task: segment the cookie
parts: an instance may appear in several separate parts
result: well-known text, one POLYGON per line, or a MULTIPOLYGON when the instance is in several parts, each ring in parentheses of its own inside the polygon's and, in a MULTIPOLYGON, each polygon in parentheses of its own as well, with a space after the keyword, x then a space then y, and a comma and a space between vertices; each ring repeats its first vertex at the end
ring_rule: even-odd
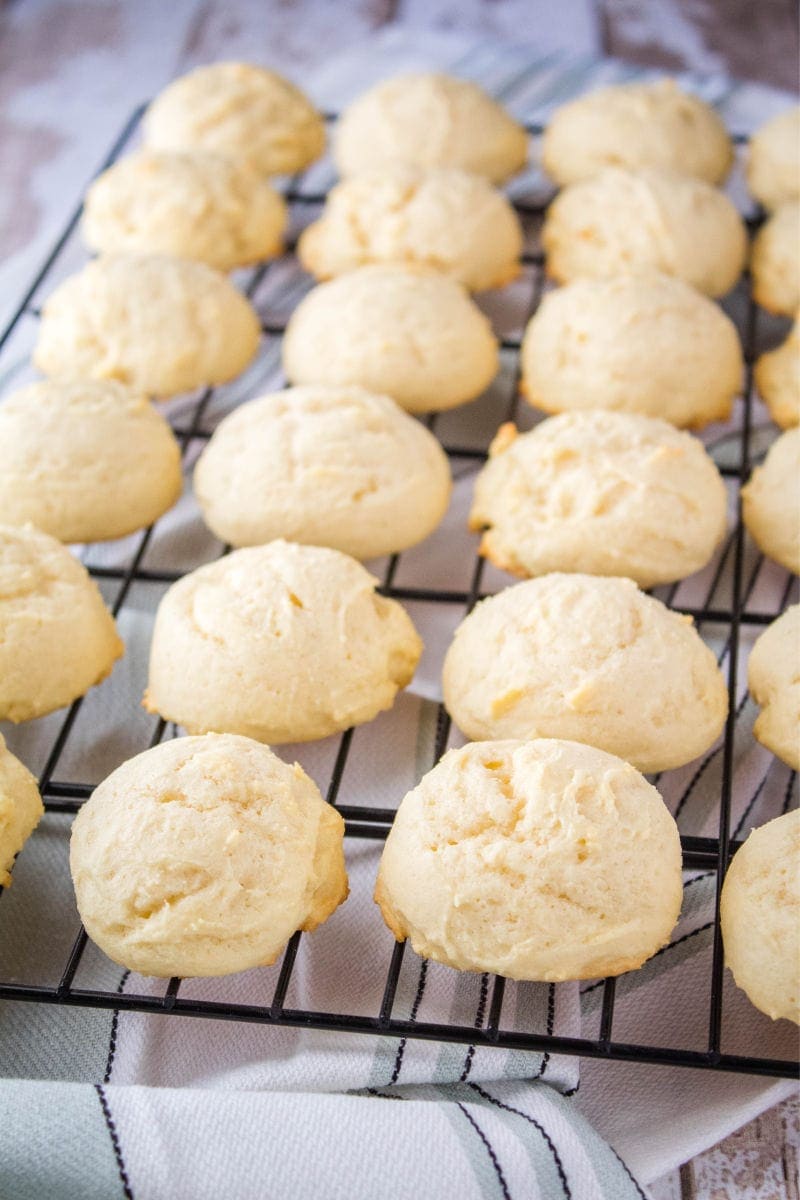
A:
POLYGON ((726 963, 736 982, 756 1007, 773 1019, 785 1018, 800 1025, 800 843, 800 810, 793 810, 752 831, 731 862, 722 889, 720 915, 726 963))
POLYGON ((260 336, 260 320, 247 299, 222 275, 202 263, 158 255, 123 255, 95 260, 60 285, 44 304, 39 336, 33 358, 36 366, 46 375, 74 380, 86 378, 119 380, 151 395, 166 396, 228 381, 238 375, 255 356, 260 336))
POLYGON ((262 178, 245 164, 209 152, 144 151, 119 160, 96 180, 86 195, 82 231, 88 247, 101 254, 149 253, 170 255, 200 261, 225 272, 279 255, 287 218, 285 202, 262 178))
POLYGON ((527 162, 528 140, 526 131, 477 84, 445 74, 420 72, 384 80, 355 100, 344 112, 334 131, 333 155, 340 175, 344 177, 370 170, 405 165, 424 170, 440 167, 456 167, 501 183, 522 169, 527 162))
POLYGON ((118 538, 152 523, 176 502, 182 491, 181 450, 167 422, 144 397, 114 380, 50 381, 36 383, 8 396, 0 405, 0 524, 21 525, 29 522, 63 542, 87 542, 118 538))
POLYGON ((800 202, 786 203, 778 208, 757 233, 753 243, 750 263, 753 282, 753 295, 759 305, 771 312, 792 317, 800 307, 800 202))
POLYGON ((775 349, 762 355, 757 359, 754 370, 755 381, 759 394, 765 403, 774 422, 784 429, 800 424, 800 313, 798 313, 788 337, 775 349))
POLYGON ((771 446, 762 466, 756 468, 741 493, 743 517, 747 529, 763 553, 796 574, 800 574, 800 427, 784 432, 771 446))
POLYGON ((302 233, 297 250, 302 265, 319 279, 327 279, 374 262, 430 267, 454 278, 472 291, 504 286, 519 275, 523 232, 511 204, 483 178, 452 167, 426 172, 399 166, 366 172, 342 182, 330 192, 322 216, 302 233))
POLYGON ((643 772, 657 772, 680 766, 703 754, 722 732, 728 708, 727 687, 714 655, 695 631, 690 617, 668 610, 660 601, 641 592, 631 580, 575 574, 552 574, 512 586, 480 603, 457 629, 444 661, 443 686, 446 708, 464 734, 473 740, 563 738, 591 745, 624 759, 643 772))
POLYGON ((758 129, 749 142, 746 170, 747 182, 750 192, 766 209, 773 210, 788 202, 800 200, 800 106, 795 106, 773 117, 758 129))
POLYGON ((733 146, 723 123, 713 108, 697 97, 680 89, 672 78, 610 86, 591 92, 557 109, 550 121, 543 137, 542 162, 545 172, 560 186, 569 185, 597 174, 606 167, 617 166, 635 170, 652 167, 683 173, 714 184, 724 179, 733 163, 733 146))
POLYGON ((272 744, 318 739, 369 720, 392 705, 398 690, 410 683, 423 646, 408 616, 399 603, 375 594, 376 581, 358 562, 335 550, 276 540, 265 546, 238 550, 185 576, 170 588, 159 605, 152 642, 145 708, 185 727, 190 733, 235 732, 272 744))
POLYGON ((754 734, 759 741, 796 771, 800 771, 800 605, 796 604, 788 609, 758 637, 751 651, 748 663, 748 687, 753 700, 762 709, 754 724, 754 734))
POLYGON ((592 178, 569 186, 549 206, 542 232, 548 275, 562 283, 581 277, 609 278, 633 269, 650 268, 678 277, 711 297, 722 296, 735 285, 746 261, 747 241, 743 220, 727 197, 705 182, 675 173, 646 168, 636 172, 610 167, 592 178))
POLYGON ((273 963, 296 930, 313 931, 346 899, 348 888, 343 852, 344 822, 298 765, 288 766, 264 746, 242 736, 212 735, 168 740, 124 763, 97 787, 74 821, 70 846, 70 867, 80 915, 89 936, 110 958, 131 970, 150 976, 217 976, 273 963))
POLYGON ((44 811, 36 779, 8 749, 2 735, 0 735, 0 887, 9 887, 12 882, 11 870, 16 857, 39 822, 44 811))
POLYGON ((38 717, 71 703, 107 676, 125 649, 97 587, 84 568, 57 540, 31 526, 19 528, 0 525, 0 720, 19 722, 38 717))
POLYGON ((499 367, 498 345, 487 319, 455 281, 435 272, 388 265, 370 265, 314 288, 301 302, 290 319, 283 342, 283 366, 288 379, 294 384, 354 385, 389 396, 410 412, 421 412, 448 409, 475 398, 490 384, 499 367))
POLYGON ((262 175, 288 174, 302 170, 322 155, 325 145, 325 131, 323 119, 300 90, 279 74, 259 67, 237 62, 220 62, 200 67, 171 83, 149 107, 143 122, 144 140, 147 148, 170 151, 207 150, 243 162, 262 175))
POLYGON ((437 440, 422 424, 402 411, 391 399, 354 388, 292 388, 243 404, 221 422, 195 467, 194 487, 205 521, 220 540, 236 546, 259 545, 281 537, 300 543, 332 547, 361 560, 399 552, 424 539, 440 522, 448 506, 452 482, 448 462, 437 440))
POLYGON ((698 428, 730 416, 733 398, 741 389, 743 364, 737 329, 719 307, 680 279, 649 271, 605 280, 581 279, 547 293, 528 326, 522 345, 522 392, 533 406, 552 413, 589 409, 627 411, 662 418, 677 426, 698 428))
POLYGON ((469 527, 485 530, 479 551, 500 568, 522 576, 535 576, 557 571, 629 577, 645 588, 682 579, 705 566, 723 537, 726 524, 726 490, 719 472, 697 439, 660 420, 639 415, 598 411, 567 413, 546 420, 529 432, 518 436, 514 425, 502 425, 491 446, 489 460, 477 478, 469 527))
POLYGON ((402 801, 383 851, 375 895, 386 922, 399 941, 409 938, 416 953, 462 970, 494 972, 512 979, 556 981, 614 975, 637 968, 667 942, 678 917, 682 897, 680 844, 677 827, 657 791, 628 763, 597 749, 569 741, 543 739, 527 742, 493 740, 450 751, 402 801))

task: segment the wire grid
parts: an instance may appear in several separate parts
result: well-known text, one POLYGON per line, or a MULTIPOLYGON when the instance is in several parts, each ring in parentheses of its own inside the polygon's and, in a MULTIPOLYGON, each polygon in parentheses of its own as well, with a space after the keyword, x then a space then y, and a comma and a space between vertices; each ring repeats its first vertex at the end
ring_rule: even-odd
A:
MULTIPOLYGON (((633 1044, 613 1039, 616 978, 602 980, 602 1001, 598 1038, 553 1035, 551 1018, 546 1033, 516 1031, 502 1026, 505 978, 484 976, 492 991, 475 1026, 417 1021, 414 1009, 407 1020, 392 1015, 406 945, 396 942, 390 956, 379 1012, 374 1016, 293 1009, 284 1005, 302 934, 296 933, 286 946, 272 999, 266 1006, 181 998, 181 979, 171 978, 160 998, 73 985, 88 939, 81 926, 55 987, 0 979, 0 999, 211 1018, 371 1034, 608 1059, 634 1061, 775 1076, 796 1076, 795 1062, 721 1052, 723 955, 719 918, 719 893, 730 856, 741 843, 730 837, 734 739, 737 710, 737 661, 741 624, 765 626, 777 615, 746 609, 759 566, 745 579, 744 534, 737 488, 737 520, 709 586, 705 606, 679 608, 698 622, 725 625, 729 706, 724 738, 718 832, 716 837, 681 836, 684 869, 709 869, 717 875, 707 1044, 705 1050, 633 1044), (710 607, 729 554, 734 554, 731 605, 710 607)), ((339 803, 339 793, 353 738, 352 728, 341 735, 325 798, 344 816, 347 838, 384 840, 395 814, 393 809, 339 803)), ((40 775, 40 787, 47 812, 75 813, 93 790, 94 784, 58 781, 55 774, 83 701, 75 701, 62 719, 40 775)), ((142 563, 153 534, 153 525, 142 532, 127 566, 88 566, 91 575, 118 585, 110 610, 116 618, 135 582, 172 584, 185 572, 148 569, 142 563)), ((485 560, 476 555, 469 586, 464 590, 396 586, 394 581, 401 555, 390 556, 379 591, 395 599, 462 605, 465 616, 483 596, 481 589, 485 560)), ((749 293, 744 335, 746 378, 738 462, 721 470, 742 486, 751 469, 752 375, 758 311, 749 293)), ((0 337, 0 352, 24 315, 39 312, 34 303, 78 225, 82 211, 80 204, 70 217, 0 337)), ((216 389, 208 388, 196 400, 187 420, 171 422, 185 458, 192 441, 211 437, 201 423, 216 389)), ((525 323, 538 307, 544 284, 543 255, 532 251, 522 256, 531 281, 525 323)), ((500 346, 517 357, 503 420, 515 421, 519 400, 519 338, 503 338, 500 346)), ((144 110, 144 105, 131 116, 97 173, 114 163, 134 135, 144 110)), ((302 189, 302 176, 295 176, 284 194, 290 206, 320 205, 326 194, 302 189)), ((446 749, 452 722, 440 702, 432 766, 446 749)), ((444 444, 450 458, 485 460, 486 449, 444 444)), ((264 264, 253 271, 244 292, 252 298, 273 264, 264 264)), ((515 203, 519 215, 540 218, 545 204, 515 203)), ((148 746, 156 746, 168 732, 168 723, 158 718, 148 746)), ((281 336, 285 325, 267 322, 261 327, 267 336, 281 336)), ((793 584, 790 576, 780 607, 788 602, 793 584)), ((427 428, 436 431, 438 413, 427 417, 427 428)), ((672 607, 678 584, 674 585, 665 601, 672 607)), ((528 124, 530 134, 541 134, 541 126, 528 124)), ((794 777, 792 773, 787 790, 787 808, 794 777)))

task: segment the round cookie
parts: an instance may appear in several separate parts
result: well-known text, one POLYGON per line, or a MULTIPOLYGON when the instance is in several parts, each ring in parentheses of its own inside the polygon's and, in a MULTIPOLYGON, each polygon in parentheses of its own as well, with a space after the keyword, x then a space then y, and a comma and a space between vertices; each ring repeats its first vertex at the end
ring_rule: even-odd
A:
POLYGON ((93 260, 80 272, 64 281, 46 301, 33 361, 44 374, 71 379, 117 379, 149 394, 165 396, 225 382, 240 374, 255 355, 260 337, 260 322, 250 303, 225 277, 203 263, 156 255, 122 255, 93 260))
POLYGON ((588 744, 621 757, 643 772, 657 772, 680 766, 703 754, 720 735, 728 710, 727 686, 711 650, 701 640, 689 617, 669 610, 660 601, 641 592, 631 580, 574 574, 552 574, 512 586, 480 603, 459 626, 444 661, 443 685, 446 708, 462 731, 473 740, 563 738, 588 744))
POLYGON ((270 744, 318 739, 369 720, 392 705, 398 690, 410 683, 423 646, 408 616, 399 603, 375 594, 376 581, 357 561, 332 549, 299 545, 278 540, 263 546, 239 550, 192 572, 172 586, 159 604, 151 649, 149 679, 143 706, 185 727, 190 733, 217 732, 239 733, 270 744))
POLYGON ((751 270, 753 282, 753 295, 759 305, 771 312, 792 317, 800 307, 800 202, 786 203, 774 212, 758 232, 753 242, 751 258, 751 270))
POLYGON ((383 851, 375 893, 385 921, 399 941, 409 938, 416 953, 462 970, 495 972, 512 979, 558 981, 614 975, 637 968, 667 942, 678 917, 682 898, 680 842, 677 827, 657 791, 628 763, 597 749, 569 741, 542 739, 528 742, 494 741, 473 744, 449 752, 402 801, 383 851))
POLYGON ((452 485, 448 460, 435 437, 419 422, 402 411, 391 399, 354 388, 290 388, 241 405, 221 422, 195 467, 194 487, 205 521, 220 540, 236 546, 257 545, 282 537, 296 542, 331 547, 361 560, 399 552, 424 539, 440 522, 448 505, 452 485))
POLYGON ((744 524, 763 553, 796 574, 800 574, 800 428, 794 428, 780 435, 770 448, 762 466, 755 469, 741 493, 744 524))
POLYGON ((522 576, 535 576, 557 571, 629 577, 645 588, 682 579, 705 566, 723 537, 726 524, 726 490, 718 471, 698 440, 658 419, 625 413, 575 412, 551 418, 521 436, 512 424, 502 426, 490 447, 489 460, 477 478, 469 527, 485 530, 479 551, 500 568, 522 576))
POLYGON ((589 409, 635 412, 666 419, 676 426, 698 427, 730 416, 733 397, 740 392, 743 366, 737 329, 719 307, 680 279, 653 272, 601 280, 580 279, 546 294, 526 330, 522 346, 522 391, 531 404, 550 413, 589 409))
POLYGON ((796 771, 800 771, 800 605, 796 604, 788 609, 757 638, 748 660, 748 687, 754 701, 762 709, 754 724, 754 734, 760 742, 796 771))
POLYGON ((747 181, 750 192, 766 209, 773 210, 785 203, 800 200, 800 106, 794 106, 772 118, 757 130, 750 140, 746 170, 747 181))
POLYGON ((75 381, 51 380, 36 383, 10 395, 0 405, 0 524, 23 525, 29 522, 63 542, 86 542, 118 538, 152 523, 175 503, 182 491, 181 451, 169 425, 147 399, 116 381, 75 381))
POLYGON ((38 717, 71 703, 107 676, 125 649, 97 587, 84 568, 57 540, 31 526, 19 528, 0 525, 0 720, 23 721, 38 717))
POLYGON ((592 178, 569 186, 549 206, 542 232, 548 274, 561 283, 582 277, 609 278, 630 270, 648 267, 677 277, 712 297, 722 296, 735 285, 746 261, 747 241, 743 220, 727 197, 707 183, 676 173, 647 169, 636 172, 610 167, 592 178))
POLYGON ((334 131, 333 157, 342 177, 403 164, 423 170, 439 167, 457 167, 501 183, 522 169, 527 161, 528 141, 526 130, 478 85, 446 74, 422 72, 404 75, 381 82, 356 99, 344 112, 334 131))
POLYGON ((518 276, 523 237, 519 220, 508 200, 482 177, 450 167, 423 173, 410 167, 398 167, 368 172, 343 181, 330 192, 321 217, 302 233, 297 252, 304 267, 319 279, 330 278, 373 262, 429 267, 454 278, 473 291, 503 286, 518 276))
POLYGON ((800 810, 793 810, 752 831, 744 844, 733 857, 722 888, 720 914, 726 963, 736 982, 756 1007, 773 1019, 785 1018, 800 1025, 800 839, 800 810))
POLYGON ((11 870, 16 856, 38 824, 44 811, 36 779, 8 749, 2 735, 0 735, 0 887, 9 887, 12 882, 11 870))
POLYGON ((475 398, 490 384, 499 367, 498 347, 489 322, 458 283, 436 272, 389 265, 370 265, 314 288, 301 302, 290 319, 283 342, 283 366, 288 379, 294 384, 353 385, 390 396, 409 412, 421 412, 448 409, 475 398))
POLYGON ((591 177, 609 165, 637 169, 651 167, 684 173, 714 184, 725 178, 733 162, 733 147, 723 122, 711 106, 692 94, 682 91, 671 78, 663 78, 655 81, 626 83, 596 90, 557 109, 550 121, 543 137, 542 160, 544 170, 560 187, 591 177))
POLYGON ((80 915, 88 934, 112 960, 142 974, 154 976, 217 976, 273 963, 295 931, 316 929, 346 899, 348 888, 343 852, 344 822, 298 765, 285 764, 266 747, 245 737, 212 734, 166 741, 124 763, 99 785, 74 820, 70 848, 70 866, 80 915))
POLYGON ((798 313, 788 337, 775 349, 762 355, 757 359, 754 370, 755 380, 758 391, 765 403, 774 422, 784 429, 800 424, 800 313, 798 313))
POLYGON ((143 121, 144 139, 147 147, 158 150, 207 150, 246 163, 261 175, 289 174, 301 170, 322 155, 325 145, 324 121, 301 91, 277 73, 244 63, 219 62, 198 68, 170 84, 149 107, 143 121))
POLYGON ((287 217, 284 199, 246 165, 217 154, 197 151, 191 153, 144 151, 119 160, 93 183, 86 196, 82 229, 87 246, 101 254, 148 253, 164 254, 201 261, 221 271, 228 271, 279 255, 287 217))

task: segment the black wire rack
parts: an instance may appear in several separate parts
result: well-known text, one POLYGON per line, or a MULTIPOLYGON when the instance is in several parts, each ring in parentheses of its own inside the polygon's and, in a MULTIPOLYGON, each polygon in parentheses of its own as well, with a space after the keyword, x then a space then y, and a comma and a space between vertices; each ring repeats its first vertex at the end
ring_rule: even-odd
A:
MULTIPOLYGON (((749 477, 752 457, 752 365, 755 357, 757 309, 748 291, 743 338, 747 368, 737 460, 721 468, 737 489, 737 520, 708 591, 708 604, 691 608, 677 606, 701 624, 724 626, 726 638, 729 713, 724 737, 717 837, 681 836, 685 870, 704 870, 717 876, 706 1046, 700 1049, 634 1044, 614 1038, 616 978, 601 980, 602 996, 598 1037, 568 1037, 546 1032, 524 1032, 502 1025, 506 980, 492 976, 479 1024, 469 1026, 394 1016, 393 1009, 406 946, 387 940, 387 970, 380 1007, 372 1016, 291 1008, 285 1004, 302 934, 295 934, 285 948, 272 998, 262 1006, 181 997, 182 980, 171 978, 160 996, 77 986, 75 980, 89 939, 82 927, 70 949, 57 982, 50 985, 0 978, 0 999, 5 1000, 218 1019, 407 1038, 596 1058, 720 1070, 778 1077, 794 1077, 798 1068, 794 1061, 723 1052, 723 953, 719 921, 719 892, 730 857, 741 844, 730 831, 738 691, 737 666, 740 631, 744 625, 765 626, 781 611, 763 612, 748 606, 756 573, 745 574, 745 540, 737 488, 749 477), (733 554, 733 577, 729 605, 711 605, 726 558, 733 554)), ((93 791, 92 783, 59 781, 57 771, 83 701, 79 699, 63 715, 40 774, 40 787, 47 812, 74 814, 93 791)), ((325 798, 344 816, 347 839, 384 839, 394 818, 394 809, 347 804, 340 800, 341 784, 352 745, 353 729, 341 734, 325 798)), ((115 590, 110 606, 115 617, 120 614, 135 583, 171 584, 185 572, 148 568, 142 564, 153 535, 153 526, 142 531, 125 566, 88 566, 91 574, 115 590)), ((476 555, 468 588, 403 587, 395 583, 400 555, 389 557, 380 590, 397 600, 459 605, 468 613, 483 595, 484 560, 476 555)), ((36 315, 43 286, 51 280, 81 219, 81 204, 73 212, 22 297, 0 339, 1 353, 24 316, 36 315)), ((171 422, 185 455, 191 443, 211 436, 202 423, 215 391, 208 388, 197 397, 187 416, 171 422)), ((544 283, 543 257, 537 250, 522 255, 530 287, 525 320, 537 309, 544 283)), ((501 420, 516 419, 519 393, 519 337, 501 338, 502 349, 517 358, 501 420)), ((291 180, 285 194, 292 210, 321 205, 326 194, 309 190, 300 176, 291 180)), ((98 170, 109 168, 133 139, 145 107, 133 113, 98 170)), ((432 766, 447 747, 450 719, 440 703, 432 766)), ((485 460, 487 449, 443 443, 451 459, 485 460)), ((275 264, 265 264, 252 271, 244 292, 251 298, 275 264)), ((544 203, 514 202, 523 219, 540 220, 544 203)), ((158 719, 148 745, 157 745, 168 733, 167 723, 158 719)), ((283 322, 264 322, 265 337, 281 337, 283 322)), ((789 576, 781 606, 787 603, 795 585, 789 576)), ((432 414, 425 422, 435 432, 439 417, 432 414)), ((542 128, 529 124, 531 134, 540 134, 542 128)), ((665 598, 671 606, 677 588, 665 598)), ((786 791, 788 804, 794 775, 786 791)))

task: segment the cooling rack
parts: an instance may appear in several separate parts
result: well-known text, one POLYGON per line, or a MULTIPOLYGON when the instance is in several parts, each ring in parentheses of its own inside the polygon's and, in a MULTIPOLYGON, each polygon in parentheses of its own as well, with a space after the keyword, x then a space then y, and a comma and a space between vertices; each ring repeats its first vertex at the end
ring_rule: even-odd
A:
MULTIPOLYGON (((506 980, 485 975, 478 1022, 468 1025, 418 1020, 416 1003, 407 1019, 393 1013, 403 959, 414 952, 387 937, 387 967, 380 1006, 372 1015, 291 1008, 286 1002, 302 934, 295 934, 286 947, 270 1001, 260 1006, 182 997, 182 981, 174 977, 159 996, 77 985, 76 977, 88 943, 82 928, 64 959, 57 982, 50 984, 0 976, 0 1000, 211 1018, 483 1046, 777 1076, 795 1076, 794 1061, 723 1052, 723 957, 718 915, 720 886, 744 820, 731 836, 731 806, 734 782, 734 745, 739 691, 737 679, 740 634, 744 626, 766 626, 788 602, 796 583, 788 576, 780 606, 767 612, 750 604, 759 564, 748 570, 737 489, 750 473, 752 458, 752 372, 759 315, 748 289, 742 328, 747 373, 734 459, 721 468, 737 491, 737 517, 702 604, 690 608, 675 604, 676 586, 663 599, 696 619, 699 628, 711 624, 723 630, 730 709, 724 736, 717 836, 681 836, 685 870, 704 870, 717 877, 706 1043, 704 1048, 632 1044, 614 1037, 616 979, 610 978, 591 986, 603 988, 597 1037, 565 1037, 553 1033, 551 984, 548 1025, 545 1031, 520 1031, 503 1025, 506 980), (729 600, 721 604, 713 600, 723 570, 733 564, 729 600)), ((39 778, 46 811, 74 814, 93 790, 93 783, 59 779, 59 769, 83 700, 77 700, 59 720, 39 778)), ((394 809, 348 804, 341 785, 354 740, 351 729, 340 736, 326 795, 344 817, 347 839, 384 839, 391 825, 394 809)), ((144 560, 154 532, 152 527, 140 533, 126 565, 89 565, 89 571, 108 588, 113 615, 122 613, 134 584, 171 584, 185 572, 147 567, 144 560)), ((395 599, 458 606, 462 617, 483 596, 485 561, 476 555, 467 588, 401 586, 397 581, 400 554, 388 560, 379 590, 395 599)), ((19 303, 0 339, 1 354, 23 318, 35 314, 46 284, 51 286, 83 212, 80 205, 71 215, 19 303)), ((215 389, 205 390, 171 422, 186 457, 190 446, 211 436, 204 423, 215 389)), ((497 409, 495 422, 517 419, 520 338, 502 338, 503 352, 514 360, 506 396, 497 409)), ((535 311, 544 286, 543 255, 534 248, 523 255, 527 293, 525 319, 535 311)), ((325 201, 324 190, 315 190, 300 175, 290 181, 285 194, 292 212, 302 212, 325 201)), ((109 167, 132 141, 145 107, 134 112, 98 170, 109 167)), ((486 446, 452 444, 444 437, 443 446, 453 461, 478 463, 487 456, 486 446)), ((451 723, 439 704, 432 766, 447 746, 451 723)), ((243 290, 252 298, 275 265, 269 263, 252 271, 243 290)), ((514 202, 525 222, 539 222, 544 203, 514 202)), ((159 719, 140 751, 175 731, 159 719)), ((263 321, 265 338, 280 338, 285 321, 263 321)), ((441 418, 433 413, 425 422, 437 434, 441 418)), ((786 788, 786 808, 795 782, 792 773, 786 788)), ((538 135, 542 128, 529 124, 531 134, 538 135)))

